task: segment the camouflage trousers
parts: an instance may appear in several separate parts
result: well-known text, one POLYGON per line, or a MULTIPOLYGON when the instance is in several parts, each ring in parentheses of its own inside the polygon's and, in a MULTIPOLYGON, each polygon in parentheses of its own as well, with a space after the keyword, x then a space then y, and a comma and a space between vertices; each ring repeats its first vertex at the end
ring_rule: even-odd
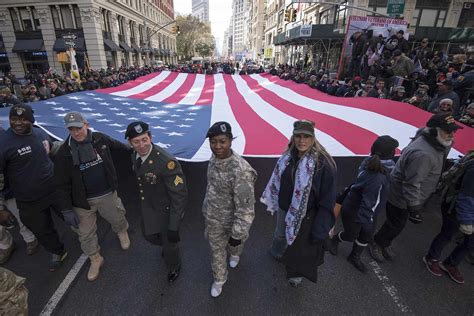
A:
POLYGON ((227 254, 234 256, 240 256, 243 250, 245 238, 239 246, 235 247, 230 246, 228 242, 231 236, 232 226, 225 226, 218 224, 206 222, 206 236, 209 242, 211 251, 211 265, 215 282, 223 282, 227 280, 227 254))
POLYGON ((25 279, 16 275, 12 272, 4 268, 0 268, 0 315, 8 315, 23 316, 28 315, 28 291, 24 285, 25 279))

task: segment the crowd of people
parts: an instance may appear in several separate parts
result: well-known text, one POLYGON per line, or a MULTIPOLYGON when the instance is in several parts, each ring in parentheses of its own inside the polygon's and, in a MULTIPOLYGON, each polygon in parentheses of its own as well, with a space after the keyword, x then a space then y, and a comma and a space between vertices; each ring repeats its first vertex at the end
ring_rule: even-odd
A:
POLYGON ((474 59, 467 59, 465 55, 457 55, 450 63, 442 52, 434 54, 427 50, 427 39, 410 55, 406 55, 399 48, 393 51, 385 50, 384 58, 378 60, 370 67, 370 71, 364 72, 360 65, 349 67, 348 76, 343 80, 333 77, 325 70, 312 68, 304 70, 299 67, 284 65, 272 66, 269 72, 274 75, 284 80, 291 80, 298 83, 305 84, 327 94, 340 97, 368 97, 392 100, 407 103, 432 113, 451 113, 456 119, 470 127, 474 127, 474 59))
POLYGON ((35 73, 28 73, 21 79, 17 79, 14 74, 8 73, 4 76, 0 78, 0 107, 8 107, 20 103, 34 102, 86 90, 93 90, 105 88, 115 87, 150 73, 162 70, 162 67, 153 66, 135 67, 131 67, 109 68, 96 71, 84 72, 80 72, 80 80, 78 80, 68 72, 63 75, 60 75, 51 69, 45 73, 33 72, 35 73))

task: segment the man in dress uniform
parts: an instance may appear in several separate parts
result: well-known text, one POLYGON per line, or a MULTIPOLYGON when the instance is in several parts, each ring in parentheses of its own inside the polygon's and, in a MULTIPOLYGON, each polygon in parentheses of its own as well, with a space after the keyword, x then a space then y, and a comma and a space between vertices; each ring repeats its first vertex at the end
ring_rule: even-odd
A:
POLYGON ((168 276, 168 282, 172 283, 179 277, 181 262, 179 253, 178 242, 180 241, 179 232, 180 223, 183 217, 187 199, 187 190, 186 181, 180 165, 177 159, 160 147, 152 143, 152 137, 147 123, 137 121, 128 125, 125 135, 133 149, 132 160, 139 187, 143 223, 143 232, 146 240, 154 244, 161 245, 163 249, 163 255, 169 271, 168 276))

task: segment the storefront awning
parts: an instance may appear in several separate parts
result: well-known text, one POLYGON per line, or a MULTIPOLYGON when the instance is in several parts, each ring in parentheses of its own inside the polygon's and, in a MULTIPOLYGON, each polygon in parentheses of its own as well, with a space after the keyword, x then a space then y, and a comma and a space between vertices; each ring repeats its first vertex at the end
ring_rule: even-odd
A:
POLYGON ((124 42, 119 42, 120 47, 127 52, 133 52, 133 49, 124 42))
POLYGON ((104 39, 104 47, 106 51, 112 51, 116 52, 117 51, 121 51, 121 48, 114 42, 110 39, 104 39))
POLYGON ((141 53, 141 49, 138 45, 134 44, 132 44, 132 46, 133 50, 137 53, 141 53))
POLYGON ((41 39, 29 39, 27 40, 16 40, 12 50, 14 52, 29 52, 44 51, 43 46, 43 40, 41 39))
MULTIPOLYGON (((53 51, 58 52, 63 52, 69 49, 68 45, 67 47, 63 38, 57 38, 53 46, 53 51)), ((76 39, 75 40, 75 44, 74 49, 77 51, 86 51, 84 38, 78 38, 76 39)))

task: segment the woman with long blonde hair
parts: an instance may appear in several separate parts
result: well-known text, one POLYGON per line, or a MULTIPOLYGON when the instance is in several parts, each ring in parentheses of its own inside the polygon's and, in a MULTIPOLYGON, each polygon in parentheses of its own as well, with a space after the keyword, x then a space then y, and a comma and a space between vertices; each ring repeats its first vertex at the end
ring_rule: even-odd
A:
POLYGON ((287 149, 279 159, 263 194, 261 200, 272 214, 277 212, 277 223, 271 248, 271 253, 274 257, 285 265, 289 284, 296 287, 302 282, 303 276, 313 282, 317 282, 317 267, 323 263, 324 254, 323 245, 335 221, 333 210, 336 198, 336 164, 324 147, 316 139, 314 131, 314 122, 306 120, 301 120, 294 123, 294 129, 287 149))

